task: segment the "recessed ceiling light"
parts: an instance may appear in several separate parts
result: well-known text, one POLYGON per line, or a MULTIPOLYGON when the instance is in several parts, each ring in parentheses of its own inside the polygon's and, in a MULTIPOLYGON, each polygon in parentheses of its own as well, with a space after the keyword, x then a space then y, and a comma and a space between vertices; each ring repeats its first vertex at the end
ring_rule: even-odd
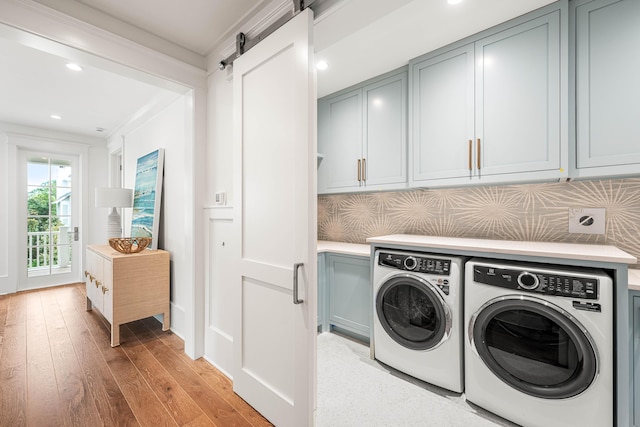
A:
POLYGON ((317 62, 316 66, 318 70, 325 70, 328 68, 328 64, 326 61, 322 60, 321 60, 317 62))
POLYGON ((462 0, 447 0, 448 4, 453 5, 461 3, 462 0))
POLYGON ((83 67, 80 66, 80 65, 73 63, 67 63, 66 66, 68 68, 71 70, 76 71, 83 71, 83 67))
POLYGON ((60 120, 61 120, 62 117, 59 115, 55 114, 51 114, 50 117, 51 119, 60 120))

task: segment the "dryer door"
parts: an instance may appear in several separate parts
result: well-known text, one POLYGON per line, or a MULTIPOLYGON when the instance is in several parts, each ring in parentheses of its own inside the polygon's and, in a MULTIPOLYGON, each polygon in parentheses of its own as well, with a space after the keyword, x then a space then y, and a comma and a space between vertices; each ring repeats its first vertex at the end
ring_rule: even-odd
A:
POLYGON ((497 298, 487 303, 471 318, 468 331, 472 346, 489 369, 504 382, 517 390, 536 397, 551 399, 568 398, 579 394, 588 388, 597 375, 598 369, 597 352, 593 341, 585 328, 562 309, 541 299, 518 295, 497 298))
POLYGON ((451 313, 437 287, 415 275, 401 274, 393 277, 384 282, 377 293, 376 300, 376 313, 383 328, 392 339, 401 345, 410 349, 419 350, 427 350, 435 348, 448 338, 451 332, 451 313))

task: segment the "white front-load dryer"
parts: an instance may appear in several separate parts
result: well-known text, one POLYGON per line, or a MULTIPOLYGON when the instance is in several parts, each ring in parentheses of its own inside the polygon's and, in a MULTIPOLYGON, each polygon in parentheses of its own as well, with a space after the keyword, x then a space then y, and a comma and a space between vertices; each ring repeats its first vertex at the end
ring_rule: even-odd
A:
POLYGON ((421 380, 458 393, 463 391, 462 341, 463 335, 462 279, 463 258, 430 254, 418 252, 378 249, 375 253, 373 272, 373 336, 372 353, 374 358, 396 369, 421 380))
POLYGON ((614 424, 613 312, 614 305, 613 280, 601 270, 475 259, 467 262, 465 269, 465 394, 467 400, 525 427, 608 427, 614 424))

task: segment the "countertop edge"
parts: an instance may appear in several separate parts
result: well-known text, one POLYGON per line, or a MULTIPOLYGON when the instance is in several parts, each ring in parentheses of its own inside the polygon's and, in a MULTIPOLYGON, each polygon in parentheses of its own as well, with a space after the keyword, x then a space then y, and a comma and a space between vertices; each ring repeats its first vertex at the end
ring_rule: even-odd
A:
MULTIPOLYGON (((510 249, 509 241, 500 241, 480 239, 460 239, 460 241, 472 241, 477 244, 486 245, 482 247, 449 243, 450 244, 434 244, 434 239, 429 240, 425 236, 421 245, 417 241, 419 236, 414 236, 412 241, 402 240, 398 235, 368 238, 368 244, 361 244, 327 241, 317 241, 317 253, 333 253, 356 256, 367 257, 371 256, 371 243, 382 243, 413 246, 428 246, 449 249, 470 250, 486 252, 511 254, 515 253, 524 255, 547 256, 558 258, 567 258, 567 252, 554 253, 555 257, 540 251, 530 251, 519 249, 510 249), (500 247, 486 246, 487 242, 500 242, 500 247)), ((613 248, 620 252, 623 257, 599 257, 594 254, 584 257, 580 257, 576 254, 568 258, 601 261, 618 262, 630 264, 637 262, 636 258, 612 246, 599 246, 605 248, 613 248)), ((628 269, 628 290, 640 291, 640 269, 628 269)), ((565 244, 553 242, 552 246, 566 248, 565 244)), ((528 242, 513 242, 520 245, 528 242)), ((545 242, 534 242, 543 244, 545 242)), ((595 245, 583 245, 587 246, 597 246, 595 245)))
POLYGON ((429 236, 407 235, 389 235, 391 236, 372 237, 367 239, 367 243, 401 245, 480 252, 537 256, 541 256, 551 258, 609 262, 628 264, 637 264, 637 258, 613 246, 551 242, 535 242, 462 238, 453 238, 429 236))

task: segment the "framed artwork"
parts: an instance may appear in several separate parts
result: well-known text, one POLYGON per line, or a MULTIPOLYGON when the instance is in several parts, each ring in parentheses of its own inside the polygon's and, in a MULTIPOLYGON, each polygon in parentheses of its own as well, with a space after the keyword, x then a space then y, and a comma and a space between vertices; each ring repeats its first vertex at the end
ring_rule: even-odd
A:
POLYGON ((159 149, 137 159, 137 163, 135 181, 131 231, 131 237, 151 237, 152 241, 149 248, 157 250, 159 227, 162 187, 164 151, 163 149, 159 149))

